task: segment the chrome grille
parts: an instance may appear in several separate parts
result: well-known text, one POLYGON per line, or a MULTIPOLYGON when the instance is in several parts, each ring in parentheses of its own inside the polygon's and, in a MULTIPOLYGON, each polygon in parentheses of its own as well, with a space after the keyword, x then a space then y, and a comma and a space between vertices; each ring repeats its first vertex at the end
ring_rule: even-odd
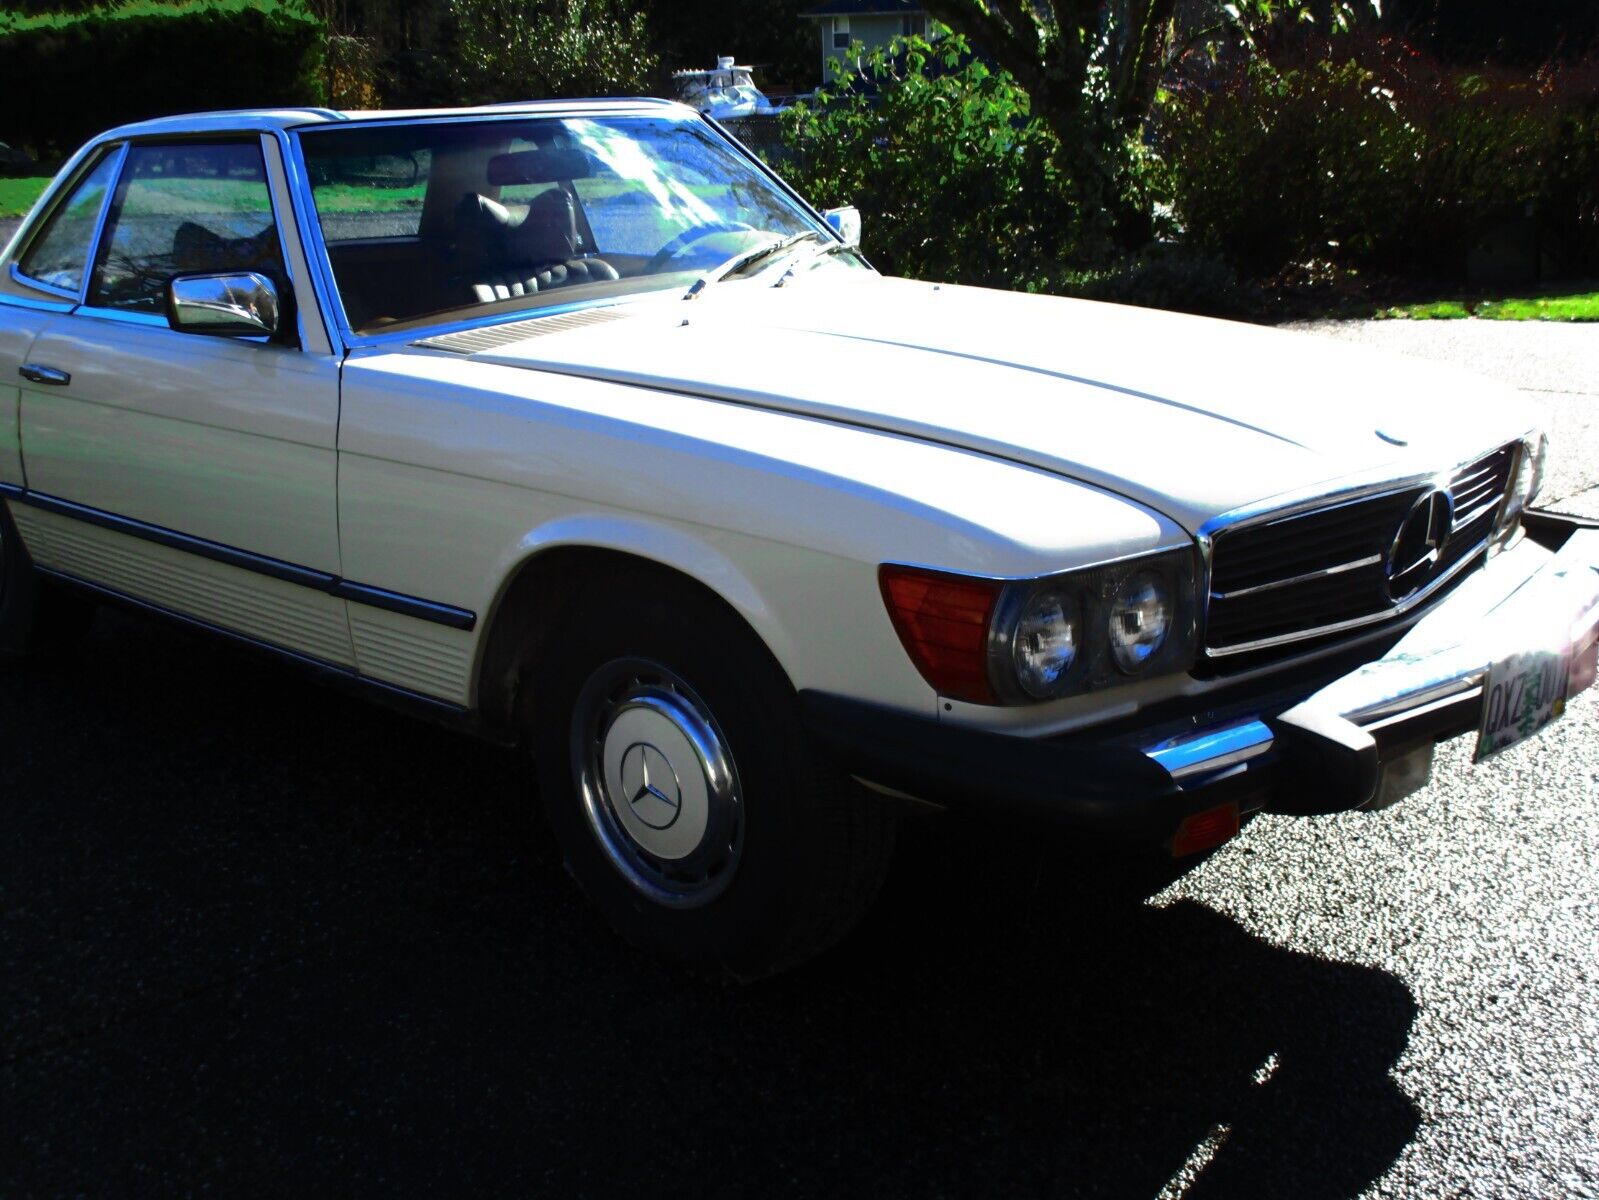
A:
POLYGON ((1214 660, 1249 655, 1248 666, 1275 649, 1379 623, 1441 593, 1484 550, 1514 465, 1513 444, 1476 460, 1450 477, 1448 491, 1453 504, 1452 528, 1425 586, 1398 604, 1389 595, 1387 560, 1400 525, 1432 485, 1416 484, 1274 519, 1270 517, 1219 531, 1213 541, 1205 649, 1214 660))

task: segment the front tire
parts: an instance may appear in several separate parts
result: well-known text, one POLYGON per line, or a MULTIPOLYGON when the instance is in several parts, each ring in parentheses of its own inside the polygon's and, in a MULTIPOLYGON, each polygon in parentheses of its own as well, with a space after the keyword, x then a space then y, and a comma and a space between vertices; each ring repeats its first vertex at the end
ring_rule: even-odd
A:
POLYGON ((652 571, 594 588, 574 602, 546 644, 553 648, 531 678, 533 741, 547 811, 572 874, 624 937, 698 971, 749 980, 798 964, 841 939, 875 897, 891 854, 898 813, 819 759, 803 735, 793 692, 780 668, 746 625, 716 600, 670 576, 652 571))

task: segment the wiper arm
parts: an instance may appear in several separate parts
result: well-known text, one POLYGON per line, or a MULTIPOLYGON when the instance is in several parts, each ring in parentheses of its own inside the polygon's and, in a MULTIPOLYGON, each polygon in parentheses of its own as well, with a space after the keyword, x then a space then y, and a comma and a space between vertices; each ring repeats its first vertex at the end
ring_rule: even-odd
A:
POLYGON ((759 261, 779 253, 804 240, 821 238, 822 234, 816 230, 808 230, 768 242, 741 252, 733 256, 696 279, 683 294, 682 299, 691 300, 700 295, 706 288, 759 261))
POLYGON ((773 286, 781 288, 794 279, 799 268, 819 258, 850 251, 854 248, 840 241, 824 241, 802 256, 793 260, 773 286))

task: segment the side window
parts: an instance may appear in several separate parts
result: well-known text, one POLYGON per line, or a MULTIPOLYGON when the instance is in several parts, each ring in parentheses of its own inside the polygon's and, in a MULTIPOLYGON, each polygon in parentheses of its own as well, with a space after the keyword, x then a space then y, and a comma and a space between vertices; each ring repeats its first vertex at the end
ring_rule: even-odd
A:
POLYGON ((112 185, 117 155, 108 152, 55 210, 18 265, 18 271, 29 279, 76 294, 81 290, 95 228, 106 192, 112 185))
POLYGON ((286 281, 260 146, 253 141, 217 144, 133 145, 127 155, 88 299, 91 306, 159 314, 164 310, 166 285, 174 275, 255 271, 267 276, 283 289, 286 281))

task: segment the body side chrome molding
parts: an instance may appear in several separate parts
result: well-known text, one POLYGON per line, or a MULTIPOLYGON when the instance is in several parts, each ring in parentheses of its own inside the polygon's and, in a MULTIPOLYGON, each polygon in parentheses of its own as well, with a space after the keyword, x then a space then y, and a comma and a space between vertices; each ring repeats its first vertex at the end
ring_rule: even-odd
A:
POLYGON ((342 579, 332 573, 279 560, 36 492, 17 485, 0 483, 0 495, 42 510, 269 577, 333 595, 338 598, 468 632, 476 627, 477 615, 471 611, 342 579))

